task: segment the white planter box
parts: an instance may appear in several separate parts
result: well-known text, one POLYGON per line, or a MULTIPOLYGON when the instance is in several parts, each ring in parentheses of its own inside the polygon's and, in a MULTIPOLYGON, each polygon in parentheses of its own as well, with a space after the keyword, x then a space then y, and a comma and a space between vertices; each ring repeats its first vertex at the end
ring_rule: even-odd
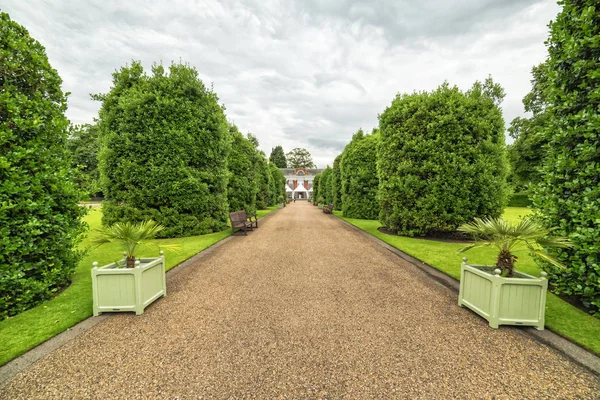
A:
POLYGON ((157 258, 140 258, 138 265, 134 268, 119 267, 116 262, 100 267, 95 263, 91 271, 92 277, 93 299, 93 315, 96 316, 104 312, 121 312, 132 311, 139 315, 143 313, 145 308, 157 299, 166 295, 165 259, 161 252, 161 256, 157 258))
POLYGON ((478 265, 469 265, 464 257, 461 269, 460 290, 459 294, 458 305, 466 307, 477 313, 488 321, 490 327, 496 328, 500 325, 516 325, 533 326, 539 330, 544 330, 545 308, 548 283, 546 273, 542 271, 540 279, 521 272, 514 271, 515 278, 501 277, 495 267, 478 265))

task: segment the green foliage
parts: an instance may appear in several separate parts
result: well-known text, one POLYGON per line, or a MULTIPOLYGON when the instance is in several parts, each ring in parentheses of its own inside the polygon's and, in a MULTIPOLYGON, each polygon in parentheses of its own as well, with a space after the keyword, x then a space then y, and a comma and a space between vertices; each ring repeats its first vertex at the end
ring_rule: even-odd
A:
POLYGON ((273 148, 269 158, 269 161, 279 168, 286 168, 287 166, 287 162, 284 151, 282 147, 283 146, 275 146, 277 147, 273 148))
POLYGON ((499 105, 503 96, 503 89, 489 78, 483 84, 476 82, 466 94, 444 82, 436 91, 399 95, 380 117, 380 144, 378 150, 378 172, 380 180, 380 221, 389 228, 407 236, 422 235, 434 232, 454 231, 458 226, 477 217, 499 217, 507 197, 506 175, 507 169, 504 141, 504 122, 499 105))
POLYGON ((321 194, 320 182, 321 182, 322 173, 317 173, 319 174, 316 174, 313 180, 313 191, 312 196, 318 203, 319 197, 321 194))
POLYGON ((287 164, 288 168, 316 168, 311 155, 306 149, 302 148, 295 148, 290 152, 288 152, 286 156, 287 160, 287 164))
POLYGON ((269 190, 271 202, 270 206, 279 203, 283 203, 286 195, 285 191, 285 187, 286 181, 285 177, 277 165, 271 162, 268 165, 268 169, 271 175, 269 183, 269 190))
POLYGON ((467 246, 460 250, 461 253, 479 247, 494 247, 499 251, 496 266, 501 269, 503 276, 512 277, 515 263, 517 259, 514 253, 519 247, 526 247, 532 256, 537 256, 560 268, 565 268, 562 264, 547 252, 544 248, 572 248, 572 243, 565 237, 549 237, 553 230, 544 227, 529 217, 516 222, 495 218, 475 218, 474 221, 461 225, 457 230, 474 236, 476 242, 467 246))
POLYGON ((547 103, 547 123, 541 134, 547 142, 547 154, 542 170, 541 182, 534 188, 533 205, 539 209, 539 217, 546 226, 559 226, 558 233, 570 237, 575 248, 555 250, 556 257, 569 268, 565 270, 552 268, 550 280, 558 292, 579 297, 596 315, 600 316, 600 120, 598 107, 600 96, 600 10, 597 0, 562 0, 563 9, 550 25, 550 37, 547 42, 548 56, 546 63, 547 84, 544 89, 543 97, 547 103))
POLYGON ((332 202, 334 205, 334 209, 338 210, 342 210, 342 192, 341 169, 340 164, 342 157, 342 153, 335 158, 333 165, 332 178, 331 180, 332 202))
POLYGON ((530 199, 530 194, 527 192, 517 192, 512 195, 509 200, 508 205, 510 207, 529 207, 533 204, 532 203, 530 199))
POLYGON ((231 141, 232 145, 228 163, 230 174, 228 188, 228 198, 230 211, 239 211, 243 209, 249 212, 254 212, 256 209, 256 201, 258 190, 256 182, 257 175, 255 171, 257 160, 256 150, 253 144, 241 134, 235 125, 231 125, 230 128, 231 141))
MULTIPOLYGON (((98 230, 99 236, 92 241, 94 245, 99 246, 109 243, 117 243, 123 251, 126 258, 126 264, 129 269, 135 267, 135 259, 138 247, 140 247, 156 237, 160 231, 164 230, 164 227, 151 220, 136 223, 130 222, 118 222, 109 227, 105 227, 98 230)), ((167 245, 160 247, 164 249, 176 249, 177 245, 167 245)))
POLYGON ((271 179, 272 179, 270 169, 269 171, 267 160, 262 153, 255 153, 255 174, 254 183, 257 187, 256 206, 259 209, 265 209, 271 205, 271 197, 270 193, 271 179))
POLYGON ((98 164, 98 153, 100 149, 99 130, 97 125, 83 124, 85 125, 71 126, 67 143, 67 146, 72 155, 72 165, 79 173, 75 180, 81 191, 87 194, 91 197, 101 195, 98 164))
POLYGON ((172 64, 167 75, 162 65, 153 65, 151 77, 145 74, 140 62, 133 62, 131 66, 122 68, 113 74, 113 85, 109 93, 93 97, 103 102, 99 115, 99 125, 101 132, 100 173, 105 196, 103 224, 107 225, 127 221, 138 222, 151 219, 166 227, 159 235, 163 237, 178 237, 219 231, 226 227, 227 219, 227 165, 230 143, 224 112, 219 104, 217 95, 202 83, 195 69, 185 64, 172 64))
POLYGON ((67 148, 68 122, 64 114, 67 108, 67 99, 61 88, 62 79, 49 63, 43 46, 29 35, 26 29, 10 19, 8 14, 0 12, 0 304, 0 319, 17 314, 53 296, 68 283, 81 255, 75 249, 85 225, 80 220, 86 211, 77 205, 81 197, 74 182, 75 172, 71 167, 71 158, 67 148))
MULTIPOLYGON (((318 199, 322 197, 324 204, 331 204, 333 200, 332 197, 332 173, 333 175, 332 168, 331 169, 328 165, 320 175, 321 175, 319 182, 319 186, 318 199)), ((314 188, 313 193, 314 195, 314 188)))
POLYGON ((547 124, 548 116, 544 92, 548 84, 545 64, 541 64, 532 69, 532 91, 522 100, 526 111, 532 113, 532 118, 524 118, 518 117, 513 120, 508 130, 510 135, 515 139, 514 143, 508 146, 508 154, 511 167, 511 171, 508 180, 516 190, 521 191, 525 189, 531 184, 539 183, 540 177, 540 169, 544 162, 547 140, 541 133, 547 124))
POLYGON ((371 135, 365 136, 361 129, 353 137, 352 141, 345 148, 341 158, 341 176, 342 208, 344 217, 363 219, 377 219, 380 210, 377 198, 379 180, 377 174, 377 149, 379 141, 379 135, 376 131, 371 135))

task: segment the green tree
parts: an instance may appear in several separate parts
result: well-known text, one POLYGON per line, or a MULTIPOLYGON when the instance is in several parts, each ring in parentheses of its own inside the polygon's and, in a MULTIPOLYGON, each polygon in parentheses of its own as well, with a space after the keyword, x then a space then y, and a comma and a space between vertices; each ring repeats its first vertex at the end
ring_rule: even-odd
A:
POLYGON ((341 173, 341 169, 340 165, 342 153, 335 158, 333 165, 332 178, 331 183, 332 197, 332 201, 334 205, 336 210, 342 210, 342 196, 341 189, 342 191, 341 173))
POLYGON ((230 175, 229 177, 228 194, 229 207, 230 211, 239 211, 243 209, 250 212, 256 211, 256 201, 258 190, 256 171, 257 157, 256 150, 252 142, 243 136, 235 125, 230 125, 230 132, 232 145, 228 163, 230 175))
POLYGON ((290 152, 288 152, 286 156, 288 165, 288 168, 316 168, 311 155, 306 149, 302 148, 295 148, 290 152))
POLYGON ((539 210, 538 217, 548 227, 558 226, 558 235, 568 236, 574 244, 574 248, 554 250, 554 254, 568 269, 562 270, 550 267, 550 280, 556 291, 580 298, 596 315, 600 316, 600 145, 600 115, 599 111, 600 83, 600 10, 597 0, 563 0, 561 11, 550 25, 550 36, 547 41, 548 57, 546 61, 547 83, 543 95, 547 103, 548 120, 541 134, 548 144, 540 183, 535 186, 533 198, 534 206, 539 210))
POLYGON ((117 222, 139 222, 152 219, 166 228, 158 234, 162 237, 177 237, 204 234, 225 229, 227 221, 227 161, 230 148, 230 141, 226 119, 216 94, 203 84, 194 68, 186 64, 171 64, 167 73, 162 65, 153 65, 151 76, 144 73, 141 63, 136 61, 113 74, 113 86, 107 94, 93 96, 103 102, 98 116, 101 135, 100 168, 101 182, 106 199, 103 208, 103 225, 111 225, 117 222))
MULTIPOLYGON (((319 185, 319 195, 323 200, 325 204, 332 204, 332 189, 331 191, 332 183, 332 168, 328 165, 323 171, 320 175, 319 185)), ((314 193, 314 188, 313 191, 314 193)))
POLYGON ((276 146, 276 147, 272 149, 271 153, 269 158, 270 162, 277 166, 279 168, 286 168, 287 166, 287 161, 282 146, 276 146))
POLYGON ((517 192, 526 190, 530 184, 536 184, 540 179, 540 170, 543 164, 546 151, 547 138, 541 134, 547 123, 546 102, 544 94, 547 86, 546 64, 540 64, 532 69, 532 91, 522 100, 526 111, 532 113, 532 117, 528 118, 517 117, 512 122, 508 130, 510 135, 516 141, 508 147, 508 153, 511 166, 511 172, 509 176, 509 180, 517 192))
POLYGON ((266 158, 262 152, 255 154, 255 177, 254 182, 257 188, 256 205, 257 209, 266 209, 271 203, 270 191, 271 179, 271 175, 266 158))
POLYGON ((404 235, 424 235, 429 233, 454 231, 457 227, 477 217, 499 217, 506 202, 507 192, 506 178, 507 170, 504 137, 504 122, 499 105, 503 96, 502 88, 489 78, 484 83, 476 82, 470 90, 465 93, 445 83, 433 92, 427 92, 398 95, 391 104, 380 116, 380 144, 378 148, 378 171, 380 182, 380 221, 387 227, 404 235))
POLYGON ((90 196, 96 196, 101 194, 99 179, 98 158, 98 153, 100 149, 99 130, 97 125, 84 124, 82 125, 71 125, 67 145, 67 146, 72 155, 72 167, 80 172, 75 180, 81 190, 90 196))
POLYGON ((377 219, 379 212, 379 206, 377 198, 379 184, 379 180, 377 174, 377 148, 379 141, 379 136, 376 130, 370 135, 365 136, 362 130, 359 130, 353 137, 352 141, 347 145, 342 154, 341 162, 342 194, 342 209, 344 217, 363 219, 377 219))
POLYGON ((69 122, 64 114, 67 108, 67 98, 61 89, 62 80, 49 63, 43 46, 29 35, 25 28, 12 20, 7 13, 0 13, 0 304, 0 320, 16 314, 52 297, 67 284, 81 256, 75 249, 84 226, 80 219, 86 210, 78 205, 81 196, 74 181, 75 173, 71 166, 71 156, 67 148, 69 122))
POLYGON ((313 193, 312 195, 314 200, 318 203, 322 202, 321 199, 322 195, 321 194, 320 184, 322 173, 318 173, 320 174, 316 174, 313 180, 313 193))
POLYGON ((270 205, 274 205, 278 203, 280 197, 286 198, 285 185, 286 181, 285 177, 277 165, 272 162, 268 164, 268 168, 271 176, 270 182, 269 180, 270 205))

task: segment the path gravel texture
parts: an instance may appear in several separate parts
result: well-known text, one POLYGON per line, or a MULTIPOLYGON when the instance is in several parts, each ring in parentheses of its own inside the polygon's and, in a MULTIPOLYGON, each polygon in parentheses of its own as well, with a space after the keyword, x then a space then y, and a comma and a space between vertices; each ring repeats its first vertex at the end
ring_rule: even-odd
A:
POLYGON ((236 237, 190 267, 173 276, 168 283, 168 296, 151 305, 142 316, 120 314, 105 320, 16 376, 0 393, 2 399, 157 398, 338 399, 398 398, 417 399, 591 399, 600 397, 600 379, 514 328, 489 329, 486 322, 471 312, 457 306, 456 295, 413 266, 337 220, 305 202, 296 202, 277 212, 249 235, 236 237))

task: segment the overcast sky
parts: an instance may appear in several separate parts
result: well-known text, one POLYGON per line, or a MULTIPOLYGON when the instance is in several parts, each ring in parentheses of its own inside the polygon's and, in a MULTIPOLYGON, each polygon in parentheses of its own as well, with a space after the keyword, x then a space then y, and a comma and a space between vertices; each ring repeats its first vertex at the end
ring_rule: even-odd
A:
POLYGON ((254 132, 268 156, 272 147, 281 144, 286 152, 295 147, 306 147, 320 168, 329 165, 359 127, 369 131, 377 125, 377 117, 392 101, 396 93, 433 89, 445 80, 467 90, 475 80, 483 80, 490 74, 508 92, 502 107, 507 122, 524 113, 521 100, 530 88, 530 69, 546 57, 547 24, 560 11, 555 1, 517 0, 261 0, 79 1, 49 1, 3 0, 1 8, 45 46, 51 63, 64 80, 64 90, 70 92, 68 116, 75 123, 92 123, 100 104, 89 99, 89 93, 107 93, 111 84, 111 73, 133 59, 141 60, 147 71, 153 62, 186 61, 196 67, 202 80, 213 87, 226 107, 227 117, 244 132, 254 132))

